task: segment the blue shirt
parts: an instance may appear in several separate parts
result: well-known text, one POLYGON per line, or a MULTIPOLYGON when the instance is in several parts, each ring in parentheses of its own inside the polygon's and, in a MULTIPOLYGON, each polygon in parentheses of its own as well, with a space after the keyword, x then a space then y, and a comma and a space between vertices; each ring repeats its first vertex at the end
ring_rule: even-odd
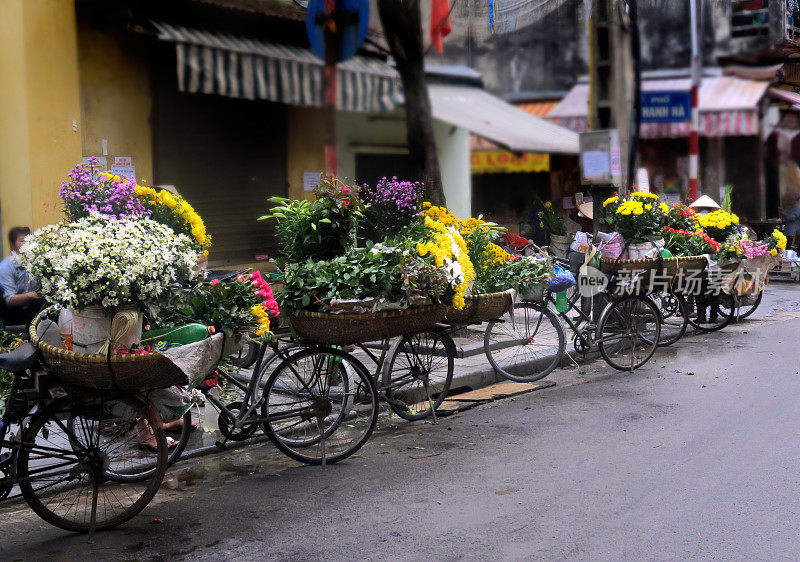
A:
POLYGON ((32 284, 29 272, 17 262, 17 254, 13 253, 0 262, 0 287, 2 287, 4 300, 7 305, 11 298, 16 295, 26 293, 32 290, 32 284))

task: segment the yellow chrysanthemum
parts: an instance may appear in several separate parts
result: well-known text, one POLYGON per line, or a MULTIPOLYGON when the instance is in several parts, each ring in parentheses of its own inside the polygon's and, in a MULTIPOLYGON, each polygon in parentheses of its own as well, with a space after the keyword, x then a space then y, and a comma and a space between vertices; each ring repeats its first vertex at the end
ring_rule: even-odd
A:
POLYGON ((634 192, 629 194, 630 197, 638 198, 651 199, 658 199, 659 196, 657 194, 648 192, 634 192))
POLYGON ((605 207, 618 201, 620 197, 616 196, 612 196, 604 201, 602 205, 605 207))

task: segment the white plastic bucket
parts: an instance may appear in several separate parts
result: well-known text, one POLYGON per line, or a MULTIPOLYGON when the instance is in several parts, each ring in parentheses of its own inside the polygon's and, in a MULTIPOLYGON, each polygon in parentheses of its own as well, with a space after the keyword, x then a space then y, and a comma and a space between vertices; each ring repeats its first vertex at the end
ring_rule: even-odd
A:
MULTIPOLYGON (((73 318, 72 335, 73 351, 80 353, 97 353, 110 336, 112 321, 112 310, 96 306, 91 306, 79 311, 70 310, 73 318)), ((119 307, 118 312, 134 312, 137 316, 137 320, 133 328, 128 331, 118 342, 117 347, 130 347, 141 340, 143 318, 141 312, 137 311, 135 307, 119 307)))
POLYGON ((110 333, 112 318, 110 311, 98 306, 90 306, 79 311, 71 310, 73 320, 72 331, 72 335, 73 351, 80 353, 96 353, 102 346, 108 338, 110 333))

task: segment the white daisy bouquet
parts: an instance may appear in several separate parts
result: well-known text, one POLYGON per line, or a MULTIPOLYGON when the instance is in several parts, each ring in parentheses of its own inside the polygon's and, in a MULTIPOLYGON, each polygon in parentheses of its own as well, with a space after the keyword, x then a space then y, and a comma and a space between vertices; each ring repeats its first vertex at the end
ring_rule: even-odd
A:
POLYGON ((157 299, 173 283, 193 278, 196 274, 192 267, 197 263, 194 241, 184 234, 176 234, 172 229, 145 216, 131 216, 119 221, 96 214, 73 222, 49 225, 41 228, 28 237, 21 251, 22 263, 42 283, 41 295, 55 305, 78 311, 93 305, 105 307, 139 304, 157 299))

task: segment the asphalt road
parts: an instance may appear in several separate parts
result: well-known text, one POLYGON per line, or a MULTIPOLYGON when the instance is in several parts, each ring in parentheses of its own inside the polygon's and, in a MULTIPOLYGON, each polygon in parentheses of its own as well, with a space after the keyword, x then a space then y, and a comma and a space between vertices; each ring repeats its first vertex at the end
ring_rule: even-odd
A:
POLYGON ((756 318, 711 335, 689 335, 673 348, 660 351, 651 364, 632 374, 615 372, 601 363, 551 374, 559 386, 489 404, 431 424, 388 421, 356 457, 327 469, 297 466, 265 446, 197 460, 175 471, 171 484, 143 514, 119 529, 96 535, 94 542, 49 527, 20 505, 0 509, 0 560, 74 560, 84 558, 127 560, 341 560, 345 559, 466 560, 568 559, 573 560, 798 560, 800 497, 798 406, 800 399, 800 289, 776 284, 756 318))

